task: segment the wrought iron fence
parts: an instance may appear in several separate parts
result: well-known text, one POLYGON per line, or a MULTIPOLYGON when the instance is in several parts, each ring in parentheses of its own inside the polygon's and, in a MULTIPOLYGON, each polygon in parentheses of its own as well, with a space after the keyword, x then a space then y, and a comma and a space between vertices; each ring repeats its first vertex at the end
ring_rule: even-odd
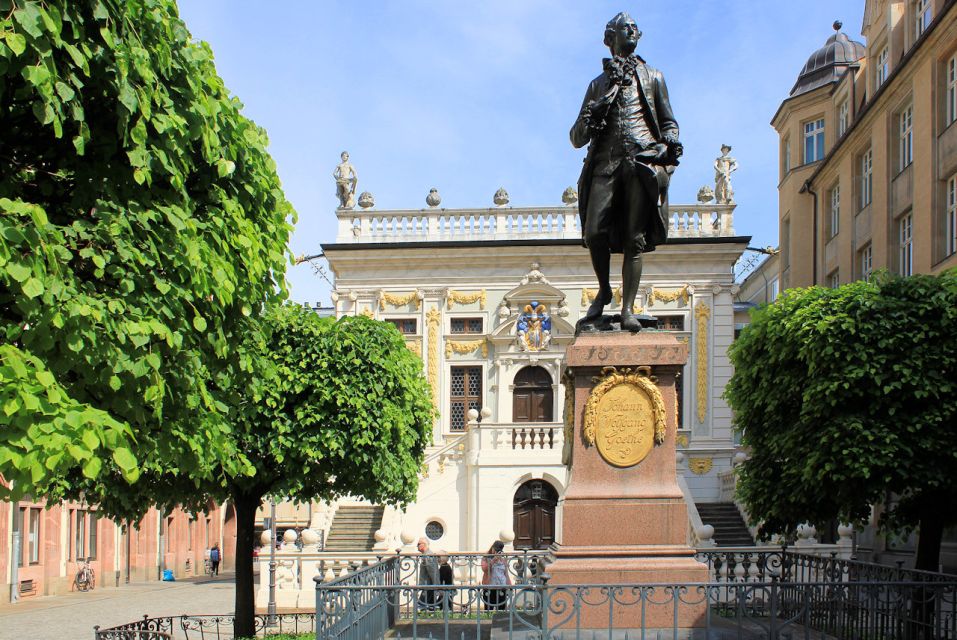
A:
POLYGON ((798 638, 853 640, 957 640, 957 618, 955 614, 956 583, 789 583, 777 581, 764 583, 548 586, 528 584, 492 588, 477 586, 464 587, 320 585, 317 595, 317 637, 326 640, 379 640, 385 638, 413 638, 454 639, 496 637, 504 639, 583 640, 594 638, 688 637, 692 626, 697 637, 798 638))
POLYGON ((460 581, 452 585, 417 584, 428 556, 394 556, 350 576, 317 585, 317 638, 332 640, 377 640, 381 638, 484 638, 494 629, 497 637, 557 640, 600 637, 652 637, 647 633, 662 633, 662 637, 679 637, 690 624, 705 634, 726 632, 741 638, 833 638, 841 640, 957 640, 957 577, 921 572, 905 571, 839 559, 814 557, 782 551, 709 551, 698 555, 709 567, 709 584, 601 585, 548 586, 540 570, 542 557, 533 553, 511 554, 507 561, 513 585, 491 588, 467 577, 477 573, 483 554, 469 554, 450 557, 449 564, 459 567, 460 581))
MULTIPOLYGON (((189 615, 158 617, 144 616, 142 620, 106 629, 94 627, 94 640, 232 640, 233 636, 234 615, 189 615)), ((268 615, 260 614, 255 616, 255 629, 257 635, 272 634, 299 634, 315 632, 316 626, 316 613, 308 613, 289 613, 277 614, 271 620, 268 615)))

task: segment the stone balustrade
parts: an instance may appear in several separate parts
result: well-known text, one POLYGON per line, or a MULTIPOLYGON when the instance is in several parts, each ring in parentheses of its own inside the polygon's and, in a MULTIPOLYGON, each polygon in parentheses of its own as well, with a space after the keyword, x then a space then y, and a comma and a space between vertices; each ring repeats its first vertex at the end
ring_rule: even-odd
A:
POLYGON ((543 451, 547 456, 550 451, 555 458, 555 462, 559 462, 564 440, 563 424, 559 422, 521 423, 483 423, 470 427, 471 438, 468 445, 470 451, 480 452, 518 452, 536 450, 543 451))
MULTIPOLYGON (((482 209, 360 210, 337 209, 338 229, 336 242, 341 244, 368 243, 503 240, 534 239, 578 239, 582 236, 577 206, 533 207, 524 208, 502 207, 482 209)), ((678 238, 734 237, 733 218, 734 204, 704 204, 700 205, 671 205, 670 210, 670 236, 678 238)))

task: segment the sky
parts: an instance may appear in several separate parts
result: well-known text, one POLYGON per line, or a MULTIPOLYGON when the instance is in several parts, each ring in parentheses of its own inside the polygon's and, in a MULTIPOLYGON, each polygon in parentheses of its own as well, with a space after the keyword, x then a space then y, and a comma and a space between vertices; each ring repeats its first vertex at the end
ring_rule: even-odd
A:
MULTIPOLYGON (((346 149, 359 176, 357 192, 371 191, 378 209, 420 209, 433 186, 441 193, 443 208, 485 208, 499 187, 507 189, 513 206, 559 206, 563 190, 577 181, 585 151, 572 148, 568 136, 589 81, 601 72, 603 26, 619 11, 629 11, 643 33, 636 52, 665 75, 685 152, 669 190, 672 203, 693 203, 701 186, 714 184, 713 162, 723 144, 729 144, 740 167, 733 177, 736 234, 752 236, 752 246, 777 245, 778 136, 769 123, 810 55, 833 33, 831 23, 840 19, 851 38, 859 41, 865 0, 660 0, 656 2, 589 0, 269 0, 179 0, 180 13, 195 39, 209 42, 225 85, 244 103, 244 114, 266 130, 286 195, 299 215, 290 248, 295 255, 319 253, 321 244, 335 242, 337 201, 332 173, 346 149)), ((328 306, 330 287, 308 264, 288 267, 287 276, 292 300, 328 306)))

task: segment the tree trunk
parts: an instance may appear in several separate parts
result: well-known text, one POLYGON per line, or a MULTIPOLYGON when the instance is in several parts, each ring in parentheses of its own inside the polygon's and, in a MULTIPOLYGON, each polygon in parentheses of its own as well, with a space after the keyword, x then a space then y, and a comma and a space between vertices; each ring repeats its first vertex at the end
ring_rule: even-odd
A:
POLYGON ((255 638, 255 601, 253 567, 253 557, 255 518, 256 511, 261 504, 262 497, 238 493, 234 495, 236 515, 237 536, 235 558, 235 605, 234 638, 255 638))
POLYGON ((944 502, 922 510, 920 521, 917 550, 915 564, 915 569, 935 572, 939 570, 939 564, 940 552, 944 527, 944 502))

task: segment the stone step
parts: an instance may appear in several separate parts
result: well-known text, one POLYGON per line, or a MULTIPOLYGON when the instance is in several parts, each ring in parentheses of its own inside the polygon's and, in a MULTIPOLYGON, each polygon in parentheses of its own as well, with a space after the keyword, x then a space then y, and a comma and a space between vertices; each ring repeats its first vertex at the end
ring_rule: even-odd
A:
POLYGON ((705 503, 696 505, 701 521, 714 527, 715 531, 713 539, 717 546, 752 546, 754 542, 744 520, 736 506, 732 503, 705 503))

